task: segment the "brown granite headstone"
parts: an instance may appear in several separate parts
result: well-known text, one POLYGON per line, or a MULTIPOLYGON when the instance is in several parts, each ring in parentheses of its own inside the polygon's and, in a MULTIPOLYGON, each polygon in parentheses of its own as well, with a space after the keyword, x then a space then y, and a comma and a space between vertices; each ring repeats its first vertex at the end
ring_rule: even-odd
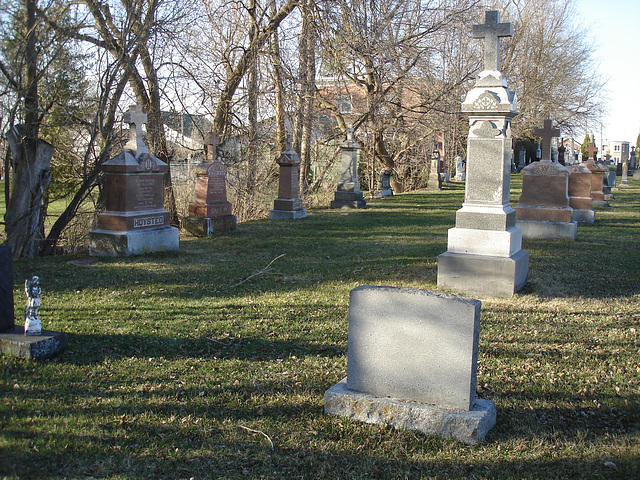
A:
POLYGON ((227 200, 226 179, 226 168, 217 153, 218 139, 215 133, 210 132, 205 141, 205 161, 199 164, 196 169, 195 201, 189 204, 189 216, 183 220, 184 229, 197 236, 209 236, 213 234, 233 232, 237 229, 237 217, 232 214, 232 204, 227 200))
POLYGON ((98 228, 90 233, 90 254, 100 256, 116 256, 167 250, 178 250, 178 230, 170 225, 169 214, 163 207, 163 175, 169 168, 167 164, 149 153, 142 140, 141 126, 146 122, 146 115, 140 106, 131 106, 125 116, 124 121, 130 124, 130 138, 122 153, 102 164, 101 169, 104 174, 106 209, 98 217, 98 228))
POLYGON ((287 148, 281 154, 276 161, 280 167, 279 176, 279 185, 278 196, 274 201, 274 209, 270 211, 270 219, 297 219, 306 217, 307 213, 302 207, 302 200, 299 195, 299 183, 300 159, 297 153, 292 149, 290 135, 287 138, 287 148))
POLYGON ((582 163, 591 173, 591 189, 590 194, 593 201, 591 205, 601 207, 609 206, 609 203, 605 200, 603 188, 604 174, 607 173, 607 169, 596 163, 595 159, 595 155, 598 151, 592 141, 586 148, 588 159, 587 161, 582 163))
POLYGON ((568 184, 569 204, 573 209, 572 219, 578 222, 593 223, 595 219, 595 212, 592 208, 591 187, 592 178, 591 171, 582 164, 574 164, 569 167, 570 174, 568 184))

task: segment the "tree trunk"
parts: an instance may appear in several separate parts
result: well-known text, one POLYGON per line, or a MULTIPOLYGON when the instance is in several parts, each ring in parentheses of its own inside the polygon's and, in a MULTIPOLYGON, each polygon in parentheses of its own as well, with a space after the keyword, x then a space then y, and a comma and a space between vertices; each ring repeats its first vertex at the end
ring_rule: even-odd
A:
POLYGON ((41 140, 37 142, 35 153, 31 153, 26 147, 26 136, 22 133, 23 129, 16 125, 7 134, 7 138, 12 157, 12 178, 10 183, 11 191, 5 215, 6 245, 11 248, 15 259, 23 256, 31 258, 38 254, 40 241, 44 238, 43 194, 48 189, 51 178, 50 162, 53 152, 53 146, 41 140))
MULTIPOLYGON (((276 135, 276 149, 278 154, 286 149, 285 107, 284 98, 283 72, 280 51, 279 37, 276 29, 272 34, 270 42, 271 44, 271 55, 274 74, 275 97, 276 135)), ((274 0, 272 3, 272 10, 274 14, 276 7, 274 0)))
POLYGON ((304 52, 306 73, 303 77, 304 84, 303 93, 302 127, 300 148, 301 168, 300 166, 301 185, 303 193, 307 193, 309 189, 310 183, 309 173, 311 168, 311 153, 312 147, 311 143, 313 119, 313 115, 314 111, 313 107, 315 92, 315 33, 312 15, 312 4, 311 0, 305 0, 303 8, 303 34, 306 38, 306 48, 304 52))

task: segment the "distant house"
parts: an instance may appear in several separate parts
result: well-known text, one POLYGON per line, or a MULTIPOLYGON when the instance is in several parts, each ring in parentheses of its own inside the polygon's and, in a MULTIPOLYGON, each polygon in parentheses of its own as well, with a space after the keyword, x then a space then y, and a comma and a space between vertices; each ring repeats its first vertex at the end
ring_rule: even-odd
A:
POLYGON ((629 158, 630 148, 630 142, 624 141, 611 141, 605 140, 602 144, 602 150, 601 158, 605 157, 609 160, 615 165, 620 164, 624 162, 628 162, 629 158))
POLYGON ((563 145, 565 148, 565 164, 570 164, 580 162, 582 161, 582 156, 580 151, 582 144, 574 139, 572 138, 563 138, 563 145))

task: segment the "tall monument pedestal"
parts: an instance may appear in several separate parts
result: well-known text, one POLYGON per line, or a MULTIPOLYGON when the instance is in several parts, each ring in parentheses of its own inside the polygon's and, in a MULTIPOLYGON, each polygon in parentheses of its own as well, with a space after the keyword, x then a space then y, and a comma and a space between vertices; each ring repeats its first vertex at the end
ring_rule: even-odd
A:
POLYGON ((441 288, 482 297, 509 297, 525 285, 528 273, 529 253, 522 250, 522 230, 515 225, 516 215, 510 203, 511 144, 511 120, 517 115, 519 108, 515 93, 507 89, 506 81, 499 69, 499 37, 512 36, 512 24, 499 23, 499 11, 486 12, 485 25, 474 25, 474 36, 485 40, 485 68, 478 76, 475 87, 469 91, 462 105, 462 112, 469 114, 469 131, 467 149, 467 165, 464 203, 456 215, 456 226, 448 231, 448 251, 438 257, 437 286, 441 288))
POLYGON ((291 138, 287 137, 287 149, 281 153, 280 157, 275 161, 280 165, 278 198, 274 199, 274 209, 270 211, 270 219, 274 220, 293 219, 301 219, 307 217, 307 210, 302 208, 302 200, 299 196, 299 183, 300 159, 297 153, 291 148, 291 138))
POLYGON ((362 208, 366 206, 366 202, 360 189, 360 184, 357 179, 357 164, 359 144, 353 140, 353 128, 348 128, 346 141, 340 145, 341 167, 341 177, 338 183, 334 198, 330 205, 330 209, 351 208, 362 208))

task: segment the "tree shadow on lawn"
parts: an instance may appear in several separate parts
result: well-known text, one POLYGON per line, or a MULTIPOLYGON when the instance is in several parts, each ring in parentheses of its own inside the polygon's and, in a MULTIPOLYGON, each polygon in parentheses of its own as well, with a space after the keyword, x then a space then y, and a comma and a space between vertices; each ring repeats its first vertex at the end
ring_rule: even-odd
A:
MULTIPOLYGON (((629 432, 619 418, 602 418, 594 425, 590 419, 598 419, 600 413, 585 409, 576 412, 570 409, 498 410, 498 424, 489 434, 484 444, 470 447, 452 441, 350 421, 337 417, 325 417, 316 403, 261 406, 257 415, 255 403, 234 408, 215 401, 215 391, 203 398, 193 387, 177 394, 177 398, 188 401, 148 405, 141 401, 131 405, 100 407, 95 413, 104 421, 94 426, 101 432, 81 435, 81 447, 78 443, 77 431, 71 434, 56 432, 37 437, 32 430, 5 430, 0 434, 27 441, 40 448, 27 452, 5 452, 0 461, 2 471, 26 478, 46 478, 123 475, 129 478, 264 478, 463 478, 610 478, 614 471, 604 463, 614 460, 619 478, 633 478, 638 472, 638 463, 630 459, 612 457, 611 453, 593 454, 588 451, 602 446, 603 439, 629 432), (561 450, 550 459, 549 449, 554 446, 561 450), (507 456, 515 460, 491 460, 486 458, 507 456), (159 418, 178 420, 160 424, 159 418), (189 397, 197 399, 198 405, 188 402, 189 397), (60 445, 66 445, 64 453, 60 453, 60 445), (195 420, 205 418, 200 425, 195 420), (528 450, 525 456, 520 446, 528 450)), ((245 394, 240 387, 235 393, 245 394)))
POLYGON ((175 338, 126 334, 102 335, 69 333, 68 338, 68 345, 56 358, 56 363, 78 365, 89 365, 103 362, 107 359, 116 360, 126 358, 175 360, 180 359, 218 360, 267 361, 281 360, 292 356, 303 358, 308 356, 315 357, 336 358, 346 356, 346 346, 319 342, 310 342, 300 339, 283 340, 263 338, 251 335, 243 336, 235 336, 188 338, 175 338))

